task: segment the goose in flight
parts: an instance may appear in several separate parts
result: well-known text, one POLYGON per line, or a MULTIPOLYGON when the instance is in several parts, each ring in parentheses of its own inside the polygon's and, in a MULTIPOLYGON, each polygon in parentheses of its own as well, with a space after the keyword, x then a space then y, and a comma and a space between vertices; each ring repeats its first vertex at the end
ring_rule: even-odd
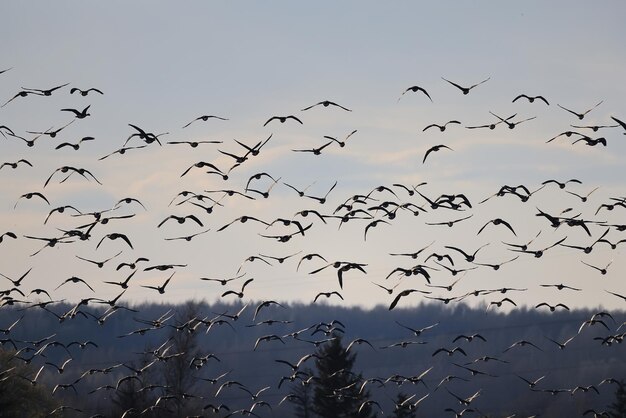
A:
POLYGON ((439 128, 440 131, 443 132, 446 130, 447 125, 452 124, 461 124, 461 122, 457 120, 451 120, 447 122, 446 122, 442 125, 434 123, 429 125, 424 128, 423 127, 423 132, 424 132, 430 128, 432 127, 436 127, 439 128))
POLYGON ((85 90, 78 88, 75 87, 70 89, 70 94, 73 94, 77 92, 82 96, 86 96, 91 92, 100 93, 98 94, 103 95, 103 92, 100 90, 96 88, 89 88, 85 90))
POLYGON ((490 80, 490 77, 484 80, 469 87, 464 87, 442 77, 442 79, 462 91, 463 94, 465 95, 469 94, 470 90, 490 80))
POLYGON ((427 158, 432 152, 436 152, 441 150, 442 149, 447 149, 453 151, 455 151, 454 150, 446 145, 442 144, 437 145, 433 146, 426 151, 423 158, 423 162, 424 164, 427 158))
POLYGON ((289 116, 273 116, 266 121, 263 126, 265 126, 274 120, 278 120, 279 122, 284 123, 289 119, 291 119, 301 124, 303 124, 303 123, 300 119, 295 116, 291 115, 287 115, 289 116))
POLYGON ((307 107, 301 110, 301 111, 305 111, 321 105, 324 107, 332 106, 340 108, 346 111, 350 112, 353 111, 349 109, 334 102, 326 100, 325 100, 312 105, 307 107))
POLYGON ((522 98, 527 99, 528 102, 532 103, 536 100, 538 100, 542 101, 547 105, 549 105, 549 103, 544 97, 540 95, 536 96, 529 96, 525 94, 520 94, 513 99, 512 103, 515 103, 517 100, 522 98))
POLYGON ((192 124, 193 122, 201 120, 205 122, 209 119, 216 119, 224 121, 230 120, 229 119, 218 116, 212 115, 204 115, 196 118, 182 127, 183 129, 186 128, 192 124))
POLYGON ((557 104, 557 106, 566 111, 576 116, 579 120, 583 120, 586 115, 597 107, 604 102, 603 101, 603 100, 599 102, 596 105, 585 111, 581 113, 579 113, 564 107, 559 104, 557 104))
POLYGON ((408 92, 410 91, 414 93, 421 92, 429 98, 431 102, 433 102, 432 98, 426 90, 419 86, 416 85, 409 87, 405 90, 404 91, 398 99, 398 103, 402 97, 408 92))

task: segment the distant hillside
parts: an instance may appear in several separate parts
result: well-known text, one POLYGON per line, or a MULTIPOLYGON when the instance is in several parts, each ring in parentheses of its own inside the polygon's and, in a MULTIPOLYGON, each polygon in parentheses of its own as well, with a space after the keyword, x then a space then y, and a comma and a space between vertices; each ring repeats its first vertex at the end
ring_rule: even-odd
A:
MULTIPOLYGON (((193 370, 192 394, 203 398, 188 401, 202 406, 212 402, 226 403, 233 409, 250 407, 250 396, 242 390, 224 389, 217 399, 212 399, 220 384, 228 380, 238 381, 253 392, 265 386, 271 387, 259 397, 273 405, 273 412, 260 411, 261 416, 287 417, 292 415, 290 403, 277 404, 297 383, 286 381, 278 388, 281 377, 293 374, 289 366, 273 361, 279 359, 295 363, 304 355, 316 351, 312 341, 328 338, 321 332, 311 335, 315 328, 300 333, 297 340, 287 335, 321 322, 340 321, 344 326, 343 340, 345 345, 357 338, 366 339, 375 349, 363 344, 352 347, 358 354, 356 368, 365 379, 376 377, 384 380, 394 375, 415 376, 432 367, 423 379, 426 385, 405 383, 370 384, 367 389, 386 411, 392 412, 394 398, 399 391, 418 397, 430 394, 418 409, 429 416, 444 416, 443 408, 463 409, 443 387, 460 396, 468 396, 480 389, 480 395, 471 405, 485 414, 496 417, 509 415, 580 416, 589 409, 603 410, 613 399, 616 385, 600 381, 609 378, 622 379, 626 377, 626 353, 621 343, 625 326, 618 329, 626 318, 624 311, 596 318, 599 322, 581 327, 596 311, 540 312, 521 309, 505 314, 473 309, 460 305, 453 308, 438 304, 425 304, 413 309, 389 310, 383 307, 370 310, 320 305, 272 305, 261 308, 253 322, 256 304, 251 303, 236 320, 226 317, 239 312, 241 305, 190 303, 186 305, 149 304, 134 307, 141 313, 120 309, 100 325, 94 320, 105 311, 83 306, 75 317, 61 322, 51 313, 39 308, 23 310, 3 308, 0 312, 0 328, 6 328, 20 317, 25 316, 3 338, 3 350, 31 348, 18 353, 24 359, 31 359, 36 350, 54 341, 67 346, 73 341, 96 343, 81 349, 76 344, 66 349, 60 344, 51 344, 29 361, 37 368, 46 362, 60 364, 71 355, 72 359, 62 375, 47 365, 39 381, 51 388, 60 383, 71 383, 87 371, 124 364, 136 366, 153 360, 153 356, 139 353, 152 350, 166 342, 171 335, 182 332, 196 337, 198 356, 213 354, 202 367, 193 370), (136 320, 151 321, 162 316, 167 318, 161 328, 155 329, 136 320), (263 341, 254 349, 257 338, 272 334, 280 335, 283 341, 263 341), (437 324, 417 337, 399 324, 418 329, 437 324), (226 378, 214 385, 196 377, 213 378, 230 371, 226 378), (459 346, 467 355, 458 352, 432 354, 439 348, 451 349, 459 346), (454 380, 436 389, 441 380, 450 374, 467 380, 454 380), (533 380, 545 375, 532 392, 522 378, 533 380), (453 343, 456 336, 480 334, 470 342, 462 338, 453 343), (290 322, 250 326, 269 319, 290 322), (555 394, 545 393, 543 389, 564 389, 569 392, 555 394), (420 343, 397 347, 383 348, 403 341, 420 343), (507 349, 520 340, 534 344, 507 349), (562 343, 574 337, 563 349, 549 339, 562 343), (484 373, 475 376, 462 366, 468 367, 484 373), (181 327, 188 316, 205 322, 193 321, 181 327), (594 385, 588 390, 573 388, 594 385), (127 334, 146 328, 144 333, 127 334), (476 360, 490 355, 486 361, 476 360), (34 343, 47 337, 43 343, 34 343)), ((80 404, 85 411, 105 413, 113 392, 104 390, 88 394, 100 385, 115 384, 121 377, 133 374, 129 368, 120 365, 108 373, 88 373, 75 384, 77 395, 72 390, 58 391, 54 397, 71 399, 73 405, 80 404)), ((157 361, 143 385, 163 382, 162 362, 157 361)), ((73 306, 58 304, 49 309, 60 315, 73 306)), ((307 362, 307 366, 314 368, 314 362, 307 362)))

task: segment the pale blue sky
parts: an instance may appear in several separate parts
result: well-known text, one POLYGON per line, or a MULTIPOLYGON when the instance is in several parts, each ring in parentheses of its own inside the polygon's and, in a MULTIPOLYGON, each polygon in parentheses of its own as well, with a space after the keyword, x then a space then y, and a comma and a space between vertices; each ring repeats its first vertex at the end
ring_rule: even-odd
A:
MULTIPOLYGON (((610 197, 626 195, 626 139, 619 130, 600 131, 610 144, 602 149, 583 146, 564 138, 547 145, 544 141, 580 122, 556 105, 583 111, 604 100, 583 122, 609 125, 611 115, 626 119, 624 2, 551 2, 393 2, 317 2, 268 2, 85 2, 16 2, 4 4, 2 68, 14 68, 0 76, 0 97, 3 103, 24 87, 42 89, 69 82, 70 86, 49 97, 19 98, 0 110, 0 122, 20 133, 58 127, 72 119, 59 108, 91 106, 92 116, 70 126, 56 139, 41 139, 33 149, 14 139, 0 141, 2 162, 27 157, 36 167, 0 170, 0 229, 38 236, 54 236, 54 228, 75 226, 75 220, 57 215, 57 225, 41 226, 49 208, 30 200, 12 208, 21 193, 42 189, 44 180, 61 164, 90 168, 105 186, 74 179, 45 188, 53 207, 72 203, 84 211, 105 209, 127 194, 141 199, 150 209, 130 220, 114 222, 95 233, 97 239, 108 232, 127 232, 135 244, 135 252, 109 242, 95 252, 95 242, 70 245, 29 257, 40 245, 26 239, 0 245, 0 272, 14 277, 33 267, 31 286, 55 286, 70 275, 83 276, 97 287, 98 294, 114 296, 118 289, 100 284, 101 280, 122 280, 110 265, 101 272, 77 260, 74 255, 99 259, 123 250, 118 262, 146 254, 156 263, 188 263, 177 272, 167 293, 173 301, 193 297, 213 299, 225 289, 199 282, 198 276, 232 276, 246 256, 257 254, 285 255, 299 251, 323 253, 330 261, 347 260, 368 263, 368 276, 350 272, 344 294, 347 304, 388 304, 392 298, 374 288, 396 265, 412 265, 386 255, 390 252, 414 251, 435 240, 434 251, 451 244, 472 249, 490 241, 482 262, 502 261, 512 256, 499 242, 511 238, 497 229, 474 235, 486 221, 499 215, 514 224, 522 242, 543 229, 539 245, 548 245, 567 234, 569 243, 581 246, 590 240, 578 230, 553 229, 533 216, 535 205, 552 213, 572 206, 586 218, 626 224, 626 208, 594 216, 595 209, 610 197), (417 218, 402 215, 391 225, 381 225, 363 242, 364 223, 315 225, 305 238, 282 245, 257 236, 264 230, 246 223, 215 233, 220 226, 245 213, 269 219, 309 207, 328 213, 348 197, 382 184, 428 182, 424 194, 466 193, 475 204, 505 184, 526 184, 532 189, 548 178, 567 179, 575 177, 584 182, 570 189, 582 194, 600 185, 587 206, 552 188, 540 191, 526 206, 511 199, 476 206, 470 223, 447 230, 422 224, 456 218, 460 214, 437 211, 417 218), (193 209, 166 207, 177 191, 223 188, 243 189, 250 175, 264 170, 302 188, 315 181, 309 192, 322 195, 337 179, 338 183, 326 206, 300 200, 279 183, 268 200, 250 202, 231 197, 225 208, 203 218, 212 231, 190 243, 166 242, 162 238, 196 232, 190 225, 155 228, 166 215, 196 213, 193 209), (228 184, 194 171, 180 180, 180 173, 199 159, 225 165, 217 150, 239 151, 232 138, 253 144, 274 134, 259 156, 237 170, 228 184), (130 122, 156 133, 171 132, 163 140, 218 139, 225 143, 192 149, 185 147, 151 147, 97 162, 98 158, 120 148, 131 131, 130 122), (538 118, 513 129, 469 130, 453 125, 445 133, 421 130, 430 123, 458 119, 464 126, 491 123, 490 113, 538 118), (318 157, 293 153, 290 149, 320 147, 323 135, 344 136, 357 129, 345 148, 331 147, 318 157), (305 123, 261 126, 271 115, 297 114, 305 123), (53 149, 61 141, 73 142, 86 134, 97 138, 77 151, 53 149), (332 109, 299 110, 327 98, 354 110, 350 113, 332 109), (544 94, 551 106, 510 101, 519 93, 544 94), (492 77, 465 97, 440 77, 468 85, 492 77), (99 87, 105 96, 70 97, 69 87, 99 87), (182 126, 203 113, 227 117, 229 121, 197 122, 183 131, 182 126), (406 94, 398 104, 401 91, 414 84, 427 88, 435 103, 422 95, 406 94), (456 151, 435 153, 422 165, 423 154, 431 145, 447 144, 456 151)), ((530 304, 562 298, 571 305, 624 306, 618 298, 607 297, 603 289, 626 293, 618 279, 626 272, 625 246, 613 251, 599 246, 588 257, 561 247, 539 260, 523 257, 497 273, 482 269, 469 273, 456 294, 476 288, 523 287, 531 290, 515 299, 530 304), (567 282, 586 291, 564 296, 539 290, 538 283, 567 282), (616 260, 603 278, 580 263, 581 259, 599 265, 616 260)), ((294 260, 272 268, 252 264, 247 274, 256 279, 248 294, 251 298, 312 300, 318 291, 338 290, 333 271, 315 277, 296 272, 294 260)), ((135 287, 128 292, 129 300, 157 299, 158 294, 135 287)), ((87 297, 80 287, 64 286, 55 297, 87 297)), ((156 284, 169 275, 137 274, 137 284, 156 284)), ((397 289, 424 286, 411 277, 397 289)), ((434 281, 444 284, 452 280, 443 272, 437 272, 434 281)), ((612 241, 625 237, 612 230, 612 241)), ((604 230, 595 226, 594 238, 604 230)))

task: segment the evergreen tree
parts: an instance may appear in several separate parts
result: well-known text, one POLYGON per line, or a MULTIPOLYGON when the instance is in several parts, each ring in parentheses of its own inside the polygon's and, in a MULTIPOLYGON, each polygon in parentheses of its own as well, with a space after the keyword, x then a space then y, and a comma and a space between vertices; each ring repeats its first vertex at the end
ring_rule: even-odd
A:
POLYGON ((626 418, 626 384, 623 380, 618 383, 618 387, 615 394, 615 401, 610 406, 610 413, 613 418, 626 418))
MULTIPOLYGON (((297 418, 313 418, 313 395, 312 390, 313 388, 311 383, 298 382, 291 385, 291 393, 296 396, 289 400, 290 403, 294 404, 294 413, 297 418)), ((312 376, 313 372, 311 369, 307 368, 303 372, 312 376)))
POLYGON ((50 396, 51 390, 52 389, 39 382, 31 383, 26 379, 34 379, 37 369, 28 364, 21 363, 12 358, 16 352, 11 352, 0 349, 0 417, 5 417, 9 418, 30 417, 34 418, 47 416, 49 412, 58 406, 57 401, 50 396))
POLYGON ((322 418, 368 418, 373 416, 370 405, 365 405, 359 413, 360 406, 369 398, 369 392, 359 393, 359 385, 363 380, 361 374, 356 374, 352 370, 356 357, 356 353, 348 353, 342 343, 340 336, 334 335, 334 339, 319 348, 316 354, 320 357, 315 361, 318 373, 314 389, 314 402, 313 411, 322 418))
MULTIPOLYGON (((151 405, 154 401, 154 396, 146 391, 141 391, 142 385, 137 379, 128 379, 121 383, 118 389, 113 392, 110 408, 112 417, 120 416, 126 412, 126 417, 133 418, 141 417, 140 413, 151 405)), ((138 361, 131 364, 132 368, 140 369, 150 363, 150 359, 147 355, 143 355, 138 361)), ((153 382, 152 370, 147 369, 140 378, 144 386, 153 382)))
POLYGON ((168 345, 169 349, 162 356, 165 363, 164 372, 165 383, 167 388, 165 393, 177 397, 169 403, 174 411, 174 416, 182 416, 193 411, 198 412, 200 406, 196 400, 188 398, 197 382, 193 375, 194 367, 199 362, 193 360, 199 358, 198 345, 199 326, 203 324, 197 317, 199 308, 195 303, 189 302, 178 312, 176 320, 179 325, 186 325, 179 329, 173 328, 170 333, 171 343, 168 345))

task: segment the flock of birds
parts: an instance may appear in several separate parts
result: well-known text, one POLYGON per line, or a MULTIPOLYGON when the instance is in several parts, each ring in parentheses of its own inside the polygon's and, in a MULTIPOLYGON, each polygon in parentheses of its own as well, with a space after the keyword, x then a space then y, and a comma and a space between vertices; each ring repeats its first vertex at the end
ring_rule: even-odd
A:
MULTIPOLYGON (((270 173, 271 167, 248 177, 244 188, 236 188, 237 173, 271 146, 274 133, 257 142, 234 141, 234 150, 224 151, 217 140, 165 140, 166 135, 129 122, 129 135, 120 147, 98 158, 101 164, 147 148, 188 146, 193 155, 214 156, 180 168, 177 177, 205 176, 224 185, 216 190, 186 190, 164 198, 171 213, 155 224, 156 229, 192 228, 190 232, 166 237, 164 241, 218 240, 227 228, 245 239, 249 232, 287 248, 305 240, 311 232, 331 225, 362 224, 362 242, 370 240, 375 229, 390 228, 399 217, 435 228, 466 223, 492 199, 511 199, 527 206, 545 226, 529 235, 511 218, 494 217, 475 227, 477 237, 490 229, 503 241, 464 249, 452 242, 437 246, 435 242, 404 252, 390 252, 389 257, 402 261, 379 280, 368 282, 392 310, 421 300, 450 304, 477 297, 484 301, 487 312, 517 305, 514 294, 529 290, 524 287, 479 288, 456 294, 457 283, 471 271, 498 271, 506 265, 537 260, 557 248, 567 249, 578 258, 600 247, 613 252, 626 243, 626 224, 596 219, 597 215, 626 210, 626 196, 609 196, 597 207, 589 208, 590 197, 599 187, 580 192, 581 179, 549 179, 537 185, 504 185, 478 203, 462 193, 427 194, 425 184, 385 184, 351 196, 335 197, 337 180, 319 195, 270 173), (254 213, 215 223, 214 213, 229 213, 229 207, 254 207, 253 201, 268 199, 281 186, 306 207, 287 216, 264 219, 254 213), (545 189, 577 198, 581 205, 556 213, 546 213, 535 195, 545 189), (511 255, 498 261, 481 258, 481 251, 488 246, 498 246, 511 255), (567 229, 586 237, 576 242, 565 233, 546 242, 544 236, 567 229), (425 214, 437 212, 444 220, 421 221, 425 214), (589 209, 595 217, 582 216, 589 209), (220 148, 201 152, 212 145, 220 148)), ((169 340, 152 350, 153 360, 141 369, 125 363, 97 370, 80 370, 81 378, 70 382, 62 379, 73 365, 71 347, 97 350, 102 341, 60 341, 53 336, 29 342, 13 338, 16 329, 28 330, 28 310, 40 309, 57 318, 61 327, 79 316, 103 325, 115 313, 133 308, 124 302, 127 289, 145 289, 146 297, 155 298, 168 293, 177 272, 194 263, 157 263, 141 254, 132 235, 124 232, 123 223, 132 223, 137 213, 150 211, 141 196, 120 196, 108 207, 87 210, 62 201, 47 192, 49 185, 82 182, 103 185, 90 160, 85 166, 60 165, 34 189, 10 197, 3 191, 2 201, 15 200, 12 208, 16 214, 27 204, 30 211, 41 211, 41 224, 31 228, 48 232, 40 234, 8 229, 11 220, 5 218, 0 233, 0 252, 4 260, 14 256, 14 240, 38 243, 29 256, 30 266, 3 265, 0 275, 0 342, 5 349, 13 349, 12 362, 38 365, 34 376, 17 374, 13 366, 0 371, 0 381, 25 380, 36 386, 42 374, 48 374, 52 395, 67 391, 82 395, 93 394, 102 388, 88 388, 89 376, 118 370, 117 381, 105 389, 118 390, 131 380, 143 385, 141 377, 149 367, 177 356, 169 340), (47 287, 33 287, 32 269, 38 270, 38 254, 60 247, 76 247, 75 260, 96 270, 107 269, 107 279, 96 283, 93 278, 73 276, 54 282, 51 276, 47 287), (56 299, 68 286, 85 293, 69 310, 58 312, 65 300, 56 299), (70 356, 59 364, 46 360, 46 351, 63 349, 70 356), (143 272, 164 274, 149 285, 135 283, 143 272), (19 319, 5 324, 6 311, 21 311, 19 319), (80 255, 89 247, 98 257, 80 255)), ((329 253, 292 249, 279 256, 261 251, 244 259, 232 277, 203 277, 198 280, 219 285, 219 297, 232 302, 244 300, 260 280, 247 275, 252 263, 272 266, 292 262, 297 273, 312 265, 309 275, 333 274, 338 284, 310 296, 313 303, 330 298, 343 302, 347 277, 366 276, 371 266, 361 260, 335 260, 329 253)), ((5 182, 36 165, 37 147, 42 141, 57 140, 55 151, 72 153, 80 151, 96 138, 87 135, 74 142, 61 142, 59 138, 72 137, 71 129, 91 116, 91 106, 82 104, 60 108, 60 125, 42 131, 18 129, 5 119, 0 127, 3 140, 24 143, 23 155, 11 161, 0 161, 0 174, 5 182)), ((187 333, 223 325, 232 326, 250 305, 255 306, 250 326, 285 325, 289 322, 267 317, 270 307, 285 307, 278 300, 249 301, 237 312, 225 312, 213 317, 196 317, 177 324, 171 311, 160 317, 141 321, 144 326, 119 337, 141 336, 167 326, 187 333)), ((268 334, 257 339, 251 351, 275 344, 310 343, 312 351, 296 361, 278 360, 293 372, 279 381, 278 388, 286 381, 310 384, 316 377, 303 372, 303 365, 318 357, 314 350, 345 330, 340 319, 284 334, 268 334), (318 332, 326 338, 312 340, 318 332)), ((607 136, 596 136, 597 131, 626 134, 626 122, 615 116, 599 125, 582 123, 602 102, 580 111, 556 105, 579 121, 545 142, 574 138, 573 144, 607 147, 607 136)), ((215 385, 214 398, 233 387, 252 395, 251 406, 241 409, 207 403, 203 410, 228 416, 271 416, 281 404, 298 396, 288 392, 275 406, 262 399, 264 388, 256 392, 239 381, 220 381, 226 374, 199 383, 215 385)), ((46 88, 22 88, 5 101, 2 108, 29 101, 69 95, 95 101, 105 93, 99 89, 70 87, 68 83, 46 88)), ((573 339, 588 338, 587 328, 601 329, 609 334, 599 338, 602 345, 620 344, 626 334, 626 324, 617 325, 610 312, 599 312, 581 324, 578 333, 565 340, 549 339, 562 351, 573 339)), ((481 389, 466 397, 447 389, 451 402, 458 402, 463 409, 445 408, 449 416, 481 415, 474 402, 481 396, 481 389)), ((344 148, 356 141, 358 129, 341 138, 325 134, 321 146, 290 150, 319 156, 331 147, 344 148)), ((135 416, 169 410, 169 402, 202 398, 203 394, 169 394, 163 393, 147 411, 127 410, 122 416, 135 416)), ((505 127, 511 130, 536 118, 492 114, 490 122, 464 126, 471 130, 505 127)), ((372 377, 360 382, 360 390, 390 383, 423 383, 433 366, 416 376, 372 377)), ((468 353, 457 343, 486 339, 480 334, 458 335, 449 346, 434 349, 431 357, 448 356, 453 360, 468 353)), ((576 385, 567 389, 545 388, 538 379, 519 376, 532 391, 552 393, 600 392, 599 385, 576 385)), ((421 338, 438 324, 422 327, 398 323, 414 337, 382 348, 425 344, 421 338)), ((261 126, 279 128, 280 124, 304 125, 306 113, 270 116, 261 126)), ((350 108, 327 99, 303 108, 301 112, 353 112, 350 108)), ((445 377, 436 388, 455 380, 469 382, 473 376, 486 375, 479 367, 453 362, 466 375, 445 377)), ((229 117, 203 114, 182 125, 179 135, 184 138, 186 129, 210 121, 229 122, 229 117)), ((558 294, 583 291, 578 286, 546 280, 541 286, 558 294)), ((428 164, 441 151, 455 151, 442 142, 426 149, 420 163, 428 164)), ((464 125, 456 119, 426 125, 422 131, 444 131, 464 125)), ((525 101, 543 108, 551 105, 545 97, 519 94, 511 102, 525 101)), ((429 394, 411 396, 397 407, 416 409, 428 401, 429 394)), ((532 341, 518 340, 503 351, 542 350, 532 341)), ((553 312, 571 309, 564 303, 538 302, 534 308, 553 312)), ((489 77, 468 87, 443 79, 466 96, 489 81, 489 77)), ((613 261, 598 266, 582 259, 590 274, 606 275, 613 261)), ((414 92, 434 101, 425 87, 415 85, 404 90, 397 102, 414 92)), ((73 411, 78 416, 90 416, 68 403, 50 412, 50 416, 73 411)), ((347 351, 363 345, 378 349, 364 338, 349 341, 347 351)), ((623 288, 606 290, 606 297, 626 300, 623 288)), ((383 415, 383 407, 370 398, 362 404, 383 415)), ((194 358, 190 367, 202 368, 209 358, 194 358)), ((583 415, 608 416, 606 412, 589 409, 583 415)), ((486 355, 475 362, 503 361, 486 355)), ((609 377, 599 384, 618 382, 609 377)), ((341 397, 343 388, 336 388, 336 396, 341 397)))

